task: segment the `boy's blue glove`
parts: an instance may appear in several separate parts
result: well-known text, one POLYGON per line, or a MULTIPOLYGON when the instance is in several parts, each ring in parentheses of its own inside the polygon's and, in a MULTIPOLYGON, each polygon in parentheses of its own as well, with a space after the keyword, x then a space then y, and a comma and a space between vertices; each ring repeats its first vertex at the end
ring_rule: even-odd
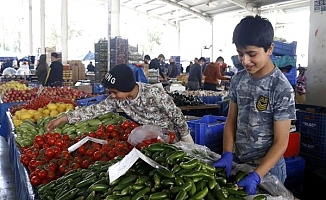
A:
POLYGON ((239 181, 237 184, 240 187, 244 187, 245 190, 248 195, 255 195, 257 190, 257 185, 260 184, 261 181, 260 177, 257 173, 253 171, 253 172, 248 173, 248 175, 239 181))
POLYGON ((226 176, 229 177, 231 173, 232 168, 233 156, 232 152, 226 152, 222 154, 220 159, 218 160, 214 163, 213 164, 214 167, 225 168, 226 170, 226 176))

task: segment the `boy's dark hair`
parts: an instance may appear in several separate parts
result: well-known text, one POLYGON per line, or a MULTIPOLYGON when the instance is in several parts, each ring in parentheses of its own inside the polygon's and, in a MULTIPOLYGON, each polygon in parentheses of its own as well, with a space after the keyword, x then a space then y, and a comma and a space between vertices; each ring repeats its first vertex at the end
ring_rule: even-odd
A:
POLYGON ((200 57, 201 58, 197 61, 201 62, 200 61, 206 62, 206 59, 204 57, 200 57))
POLYGON ((235 47, 245 47, 250 45, 259 47, 263 47, 265 51, 266 52, 273 42, 274 34, 274 30, 272 25, 268 20, 268 19, 260 17, 261 16, 255 15, 257 16, 248 16, 242 19, 239 24, 235 27, 233 34, 232 42, 237 46, 235 47))
POLYGON ((218 61, 220 60, 224 62, 224 58, 220 56, 215 60, 218 61))

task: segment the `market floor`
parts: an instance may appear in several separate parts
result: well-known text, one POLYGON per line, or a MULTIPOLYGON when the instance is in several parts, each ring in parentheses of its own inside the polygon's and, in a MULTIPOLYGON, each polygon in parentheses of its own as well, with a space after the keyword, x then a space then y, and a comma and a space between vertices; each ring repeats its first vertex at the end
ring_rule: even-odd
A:
POLYGON ((14 173, 9 163, 9 148, 8 144, 3 137, 0 136, 0 200, 17 200, 16 196, 15 185, 14 173))

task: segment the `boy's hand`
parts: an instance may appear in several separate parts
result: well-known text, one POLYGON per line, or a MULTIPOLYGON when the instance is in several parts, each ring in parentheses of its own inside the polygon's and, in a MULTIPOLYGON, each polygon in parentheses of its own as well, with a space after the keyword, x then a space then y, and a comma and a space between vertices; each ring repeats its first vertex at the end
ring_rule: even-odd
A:
POLYGON ((257 189, 257 185, 260 184, 261 181, 260 177, 255 171, 251 172, 245 177, 239 181, 237 185, 241 187, 244 187, 245 190, 248 195, 252 195, 256 194, 257 189))
POLYGON ((226 173, 227 177, 229 177, 231 173, 232 168, 233 156, 232 152, 226 152, 222 154, 220 159, 216 161, 213 165, 215 167, 224 168, 226 169, 226 173))

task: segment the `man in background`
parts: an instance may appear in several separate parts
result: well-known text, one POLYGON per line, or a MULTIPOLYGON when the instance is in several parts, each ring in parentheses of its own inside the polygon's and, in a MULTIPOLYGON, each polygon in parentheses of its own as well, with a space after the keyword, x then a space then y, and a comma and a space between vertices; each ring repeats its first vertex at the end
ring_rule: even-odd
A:
POLYGON ((171 58, 170 61, 169 59, 170 64, 168 68, 168 72, 167 74, 168 78, 176 78, 179 74, 178 69, 175 63, 175 60, 171 58))
POLYGON ((59 57, 58 53, 54 52, 52 53, 51 54, 51 64, 48 71, 48 75, 46 81, 46 86, 62 86, 63 80, 63 66, 61 62, 59 61, 59 57))
POLYGON ((193 64, 190 68, 188 80, 188 85, 187 83, 188 90, 200 90, 198 89, 202 88, 202 67, 203 65, 206 61, 204 57, 201 57, 198 61, 198 63, 193 64))
POLYGON ((159 70, 159 74, 163 80, 165 80, 165 76, 163 72, 163 65, 162 65, 164 62, 165 58, 163 54, 161 54, 156 58, 155 58, 152 60, 151 61, 149 65, 149 69, 154 69, 159 70))
POLYGON ((95 71, 95 67, 92 63, 92 61, 90 61, 87 67, 87 72, 94 72, 95 71))

